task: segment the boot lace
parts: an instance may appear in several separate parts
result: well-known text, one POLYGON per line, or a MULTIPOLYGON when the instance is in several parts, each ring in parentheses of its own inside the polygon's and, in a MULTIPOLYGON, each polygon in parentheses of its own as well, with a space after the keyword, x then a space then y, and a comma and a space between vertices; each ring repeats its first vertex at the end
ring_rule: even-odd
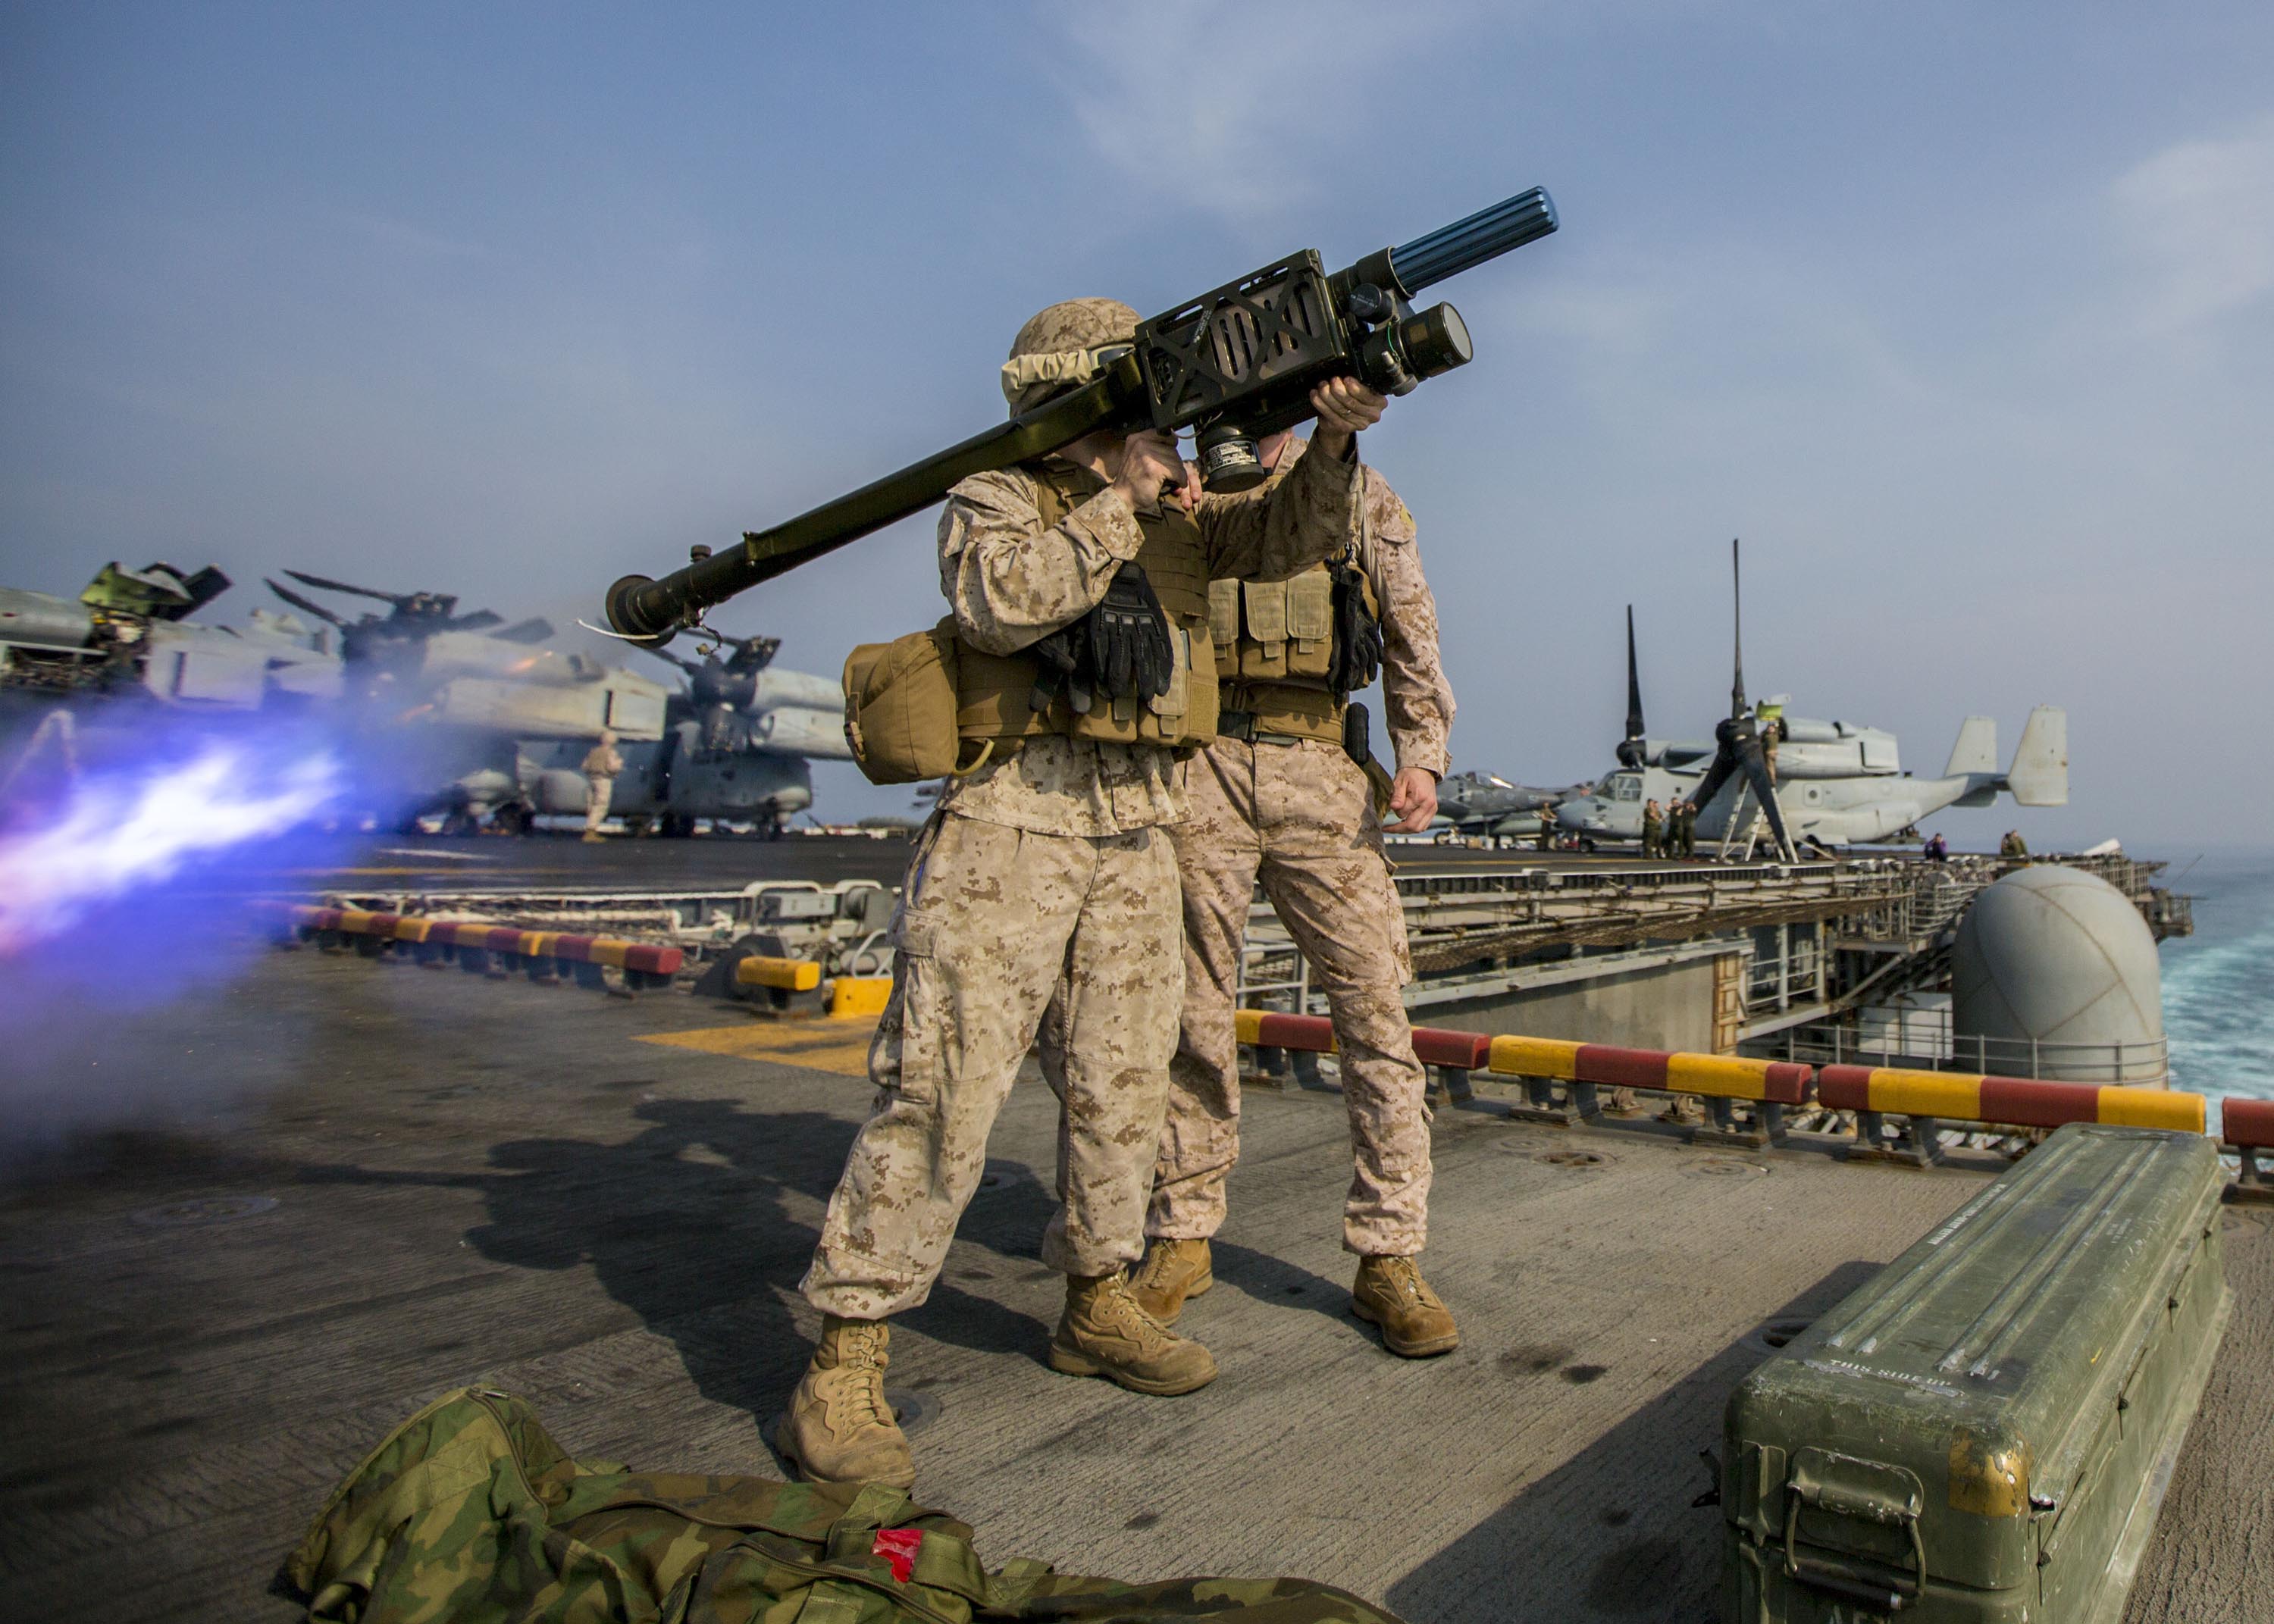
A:
POLYGON ((1411 1257, 1384 1257, 1374 1259, 1377 1274, 1396 1296, 1412 1303, 1434 1306, 1437 1304, 1434 1296, 1419 1274, 1418 1266, 1411 1257))
POLYGON ((1178 1245, 1173 1242, 1156 1243, 1149 1250, 1135 1282, 1141 1288, 1151 1290, 1162 1290, 1180 1262, 1178 1245))
POLYGON ((841 1331, 839 1344, 839 1365, 849 1378, 840 1387, 848 1420, 890 1425, 897 1421, 884 1395, 885 1339, 881 1326, 854 1326, 841 1331))
POLYGON ((1157 1320, 1134 1295, 1126 1274, 1112 1276, 1104 1289, 1106 1318, 1121 1321, 1125 1328, 1138 1340, 1148 1342, 1178 1341, 1175 1333, 1157 1320))

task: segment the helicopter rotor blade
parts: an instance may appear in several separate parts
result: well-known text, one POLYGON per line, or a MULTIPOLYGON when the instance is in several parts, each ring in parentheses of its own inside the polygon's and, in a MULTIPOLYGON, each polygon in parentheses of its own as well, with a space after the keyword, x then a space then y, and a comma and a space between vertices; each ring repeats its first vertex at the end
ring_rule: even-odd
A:
POLYGON ((705 668, 704 665, 672 653, 652 644, 635 643, 635 646, 692 676, 699 676, 705 668))
POLYGON ((493 611, 485 609, 473 612, 465 615, 448 618, 440 629, 465 632, 476 632, 503 624, 503 617, 493 611))
POLYGON ((343 617, 310 599, 286 588, 271 579, 264 577, 264 583, 290 606, 313 615, 331 625, 344 630, 349 624, 343 617))
POLYGON ((1698 786, 1689 795, 1690 803, 1701 813, 1707 808, 1736 768, 1736 763, 1730 748, 1725 744, 1718 752, 1698 786))
POLYGON ((282 573, 305 585, 323 590, 335 590, 373 598, 400 607, 408 601, 408 595, 394 594, 314 575, 296 570, 287 569, 282 573))
POLYGON ((1644 737, 1645 726, 1639 687, 1632 607, 1630 604, 1626 611, 1628 705, 1626 722, 1626 737, 1630 741, 1639 741, 1644 737))
POLYGON ((1731 714, 1733 718, 1743 715, 1747 709, 1742 665, 1742 590, 1738 539, 1733 538, 1732 545, 1734 669, 1731 714))
POLYGON ((540 643, 553 635, 554 628, 549 621, 541 617, 532 617, 490 634, 494 639, 526 645, 540 643))

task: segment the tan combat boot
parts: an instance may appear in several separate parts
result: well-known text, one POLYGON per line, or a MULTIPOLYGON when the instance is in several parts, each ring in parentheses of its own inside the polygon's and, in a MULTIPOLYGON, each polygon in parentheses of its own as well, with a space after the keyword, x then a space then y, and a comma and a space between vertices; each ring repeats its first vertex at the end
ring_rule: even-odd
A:
POLYGON ((1412 1257, 1369 1256, 1361 1259, 1352 1289, 1352 1311, 1359 1318, 1381 1327, 1384 1345, 1392 1352, 1405 1357, 1425 1357, 1449 1352, 1458 1345, 1459 1336, 1450 1312, 1422 1277, 1412 1257))
POLYGON ((1147 1254, 1129 1288, 1141 1307, 1162 1326, 1173 1326, 1187 1300, 1206 1293, 1213 1284, 1211 1249, 1207 1238, 1187 1239, 1155 1238, 1148 1243, 1147 1254))
POLYGON ((819 1482, 877 1481, 905 1490, 913 1485, 915 1470, 909 1446, 885 1396, 883 1376, 888 1363, 888 1327, 884 1321, 861 1321, 825 1315, 823 1335, 775 1436, 776 1446, 806 1479, 819 1482))
POLYGON ((1211 1354, 1198 1342, 1176 1335, 1147 1312, 1135 1297, 1122 1273, 1090 1279, 1069 1276, 1066 1306, 1047 1354, 1050 1367, 1064 1373, 1086 1376, 1101 1375, 1130 1390, 1155 1395, 1174 1395, 1191 1392, 1213 1380, 1218 1372, 1211 1354))

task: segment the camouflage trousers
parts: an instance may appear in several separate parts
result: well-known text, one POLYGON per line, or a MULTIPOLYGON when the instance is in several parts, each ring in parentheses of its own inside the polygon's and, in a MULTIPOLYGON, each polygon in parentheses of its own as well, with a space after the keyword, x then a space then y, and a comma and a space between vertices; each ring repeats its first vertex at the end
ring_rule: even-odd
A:
POLYGON ((928 826, 912 861, 895 926, 894 984, 869 1056, 877 1094, 832 1196, 802 1294, 819 1310, 851 1319, 880 1319, 924 1302, 983 1169, 988 1135, 1055 994, 1063 1003, 1060 1206, 1043 1239, 1044 1262, 1067 1274, 1102 1275, 1142 1257, 1144 1211, 1181 1002, 1177 868, 1164 829, 1099 838, 1040 834, 942 812, 928 826))
POLYGON ((1414 1255, 1424 1246, 1432 1164, 1426 1071, 1416 1059, 1401 989, 1411 974, 1402 910, 1389 876, 1366 778, 1337 744, 1306 740, 1286 747, 1223 739, 1193 762, 1188 778, 1191 817, 1172 828, 1183 891, 1186 981, 1183 1019, 1146 1228, 1151 1236, 1189 1239, 1214 1235, 1224 1219, 1226 1179, 1239 1155, 1239 1090, 1234 1000, 1251 898, 1257 880, 1329 996, 1355 1163, 1344 1207, 1344 1246, 1361 1255, 1414 1255))

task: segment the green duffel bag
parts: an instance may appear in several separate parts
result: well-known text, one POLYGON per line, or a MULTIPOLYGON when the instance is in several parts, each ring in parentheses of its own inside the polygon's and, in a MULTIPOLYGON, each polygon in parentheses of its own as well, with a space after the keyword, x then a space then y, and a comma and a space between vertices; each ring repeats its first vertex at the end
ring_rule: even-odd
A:
POLYGON ((904 1492, 882 1485, 791 1485, 765 1479, 632 1472, 616 1464, 571 1460, 549 1436, 529 1404, 501 1393, 468 1387, 446 1395, 397 1428, 335 1492, 286 1565, 285 1576, 309 1596, 310 1620, 351 1624, 952 1624, 983 1620, 1123 1620, 1225 1619, 1229 1624, 1398 1624, 1393 1615, 1332 1588, 1292 1579, 1190 1579, 1142 1585, 1058 1575, 1039 1561, 1015 1560, 991 1573, 981 1565, 966 1524, 912 1503, 904 1492))

